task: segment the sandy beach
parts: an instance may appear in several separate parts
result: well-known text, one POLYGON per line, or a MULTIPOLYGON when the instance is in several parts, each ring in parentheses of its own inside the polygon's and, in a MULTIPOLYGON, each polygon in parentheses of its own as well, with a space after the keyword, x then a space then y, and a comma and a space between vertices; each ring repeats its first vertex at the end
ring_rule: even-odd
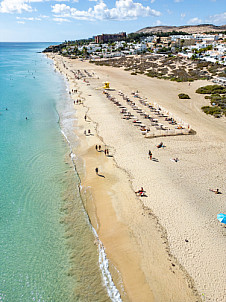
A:
MULTIPOLYGON (((96 65, 55 55, 47 55, 54 60, 56 68, 65 75, 69 82, 72 102, 75 100, 76 134, 79 138, 79 145, 73 152, 76 156, 76 167, 81 179, 81 191, 86 209, 92 223, 98 234, 110 262, 110 271, 123 301, 153 301, 162 302, 173 301, 177 302, 192 301, 225 301, 226 293, 225 281, 226 277, 226 244, 225 240, 226 228, 220 224, 216 217, 218 213, 225 213, 226 171, 226 118, 216 119, 203 113, 201 107, 210 103, 203 96, 195 93, 197 88, 212 83, 205 81, 197 81, 190 83, 179 83, 138 75, 134 76, 122 69, 96 65), (130 93, 137 90, 140 97, 148 102, 158 104, 167 110, 177 119, 183 120, 193 129, 195 134, 146 138, 132 121, 124 119, 121 112, 123 106, 131 112, 135 112, 122 96, 120 91, 147 113, 149 109, 130 93), (103 94, 103 84, 106 80, 110 82, 109 94, 122 105, 118 106, 103 94), (181 100, 177 97, 179 93, 186 93, 192 98, 189 100, 181 100), (143 187, 145 191, 145 196, 137 196, 134 192, 143 187), (208 190, 218 188, 222 194, 215 194, 208 190), (165 145, 164 149, 155 147, 161 142, 165 145), (151 161, 148 154, 150 149, 153 156, 151 161), (109 149, 109 156, 105 155, 105 149, 109 149), (101 145, 100 150, 96 150, 95 145, 101 145), (98 175, 94 171, 98 167, 98 175), (178 162, 172 161, 178 157, 178 162)), ((137 114, 140 120, 152 129, 150 122, 137 114)))

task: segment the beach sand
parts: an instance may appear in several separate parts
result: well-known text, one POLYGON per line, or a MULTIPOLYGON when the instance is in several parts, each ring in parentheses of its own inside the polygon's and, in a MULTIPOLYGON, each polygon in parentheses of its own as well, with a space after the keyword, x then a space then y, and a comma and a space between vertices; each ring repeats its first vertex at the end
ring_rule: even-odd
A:
POLYGON ((226 191, 225 165, 226 122, 225 118, 215 119, 202 113, 200 107, 209 103, 204 96, 194 93, 198 87, 210 84, 206 81, 198 81, 188 84, 148 78, 142 75, 133 76, 121 69, 96 66, 87 62, 65 58, 55 55, 49 55, 54 61, 57 68, 68 78, 71 89, 77 89, 77 93, 71 93, 72 100, 82 99, 82 105, 75 104, 76 126, 80 144, 74 152, 77 156, 77 169, 80 176, 84 203, 92 223, 104 247, 111 264, 110 269, 114 281, 120 292, 123 301, 225 301, 226 293, 225 281, 226 273, 225 239, 226 229, 216 219, 217 213, 226 212, 224 195, 226 191), (148 139, 143 136, 140 130, 129 121, 122 119, 119 108, 103 94, 102 86, 104 81, 109 81, 112 89, 109 93, 122 103, 127 105, 118 94, 119 89, 138 104, 138 101, 130 95, 132 91, 139 90, 139 95, 168 109, 175 117, 179 117, 190 125, 197 134, 164 137, 148 139), (73 72, 79 70, 85 75, 84 69, 94 76, 88 78, 75 79, 73 72), (102 146, 102 151, 107 147, 110 152, 110 157, 105 156, 104 152, 98 152, 94 149, 96 144, 102 146), (135 193, 140 187, 144 187, 147 197, 137 197, 135 193), (178 93, 188 93, 191 100, 178 100, 178 93), (209 188, 219 188, 222 193, 217 195, 209 191, 209 188), (164 141, 165 148, 159 149, 155 147, 160 141, 164 141), (149 149, 158 161, 150 160, 148 156, 149 149), (180 158, 177 163, 169 160, 176 157, 180 158), (94 172, 97 166, 99 170, 99 176, 94 172), (85 134, 89 128, 92 135, 85 134), (85 122, 84 115, 88 116, 85 122))

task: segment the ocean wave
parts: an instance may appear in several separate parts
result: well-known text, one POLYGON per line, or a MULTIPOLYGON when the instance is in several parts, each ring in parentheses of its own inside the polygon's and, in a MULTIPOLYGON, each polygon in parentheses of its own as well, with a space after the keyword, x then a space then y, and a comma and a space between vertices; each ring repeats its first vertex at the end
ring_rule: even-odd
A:
POLYGON ((103 243, 100 240, 95 229, 92 226, 92 229, 97 241, 98 241, 99 259, 99 263, 102 274, 103 279, 105 287, 107 288, 107 291, 109 296, 113 302, 122 302, 120 294, 113 281, 112 278, 111 274, 109 270, 109 262, 106 255, 103 243))

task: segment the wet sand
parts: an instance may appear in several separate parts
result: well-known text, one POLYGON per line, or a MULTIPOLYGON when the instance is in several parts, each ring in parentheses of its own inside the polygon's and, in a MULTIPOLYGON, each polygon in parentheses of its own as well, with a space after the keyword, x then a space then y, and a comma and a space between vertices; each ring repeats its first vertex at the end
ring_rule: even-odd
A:
POLYGON ((225 277, 225 230, 216 219, 217 213, 226 212, 223 200, 224 194, 216 195, 209 191, 209 187, 219 187, 221 192, 225 193, 225 119, 217 120, 202 113, 200 107, 208 102, 202 96, 195 94, 196 88, 208 83, 204 81, 193 82, 189 87, 187 83, 179 83, 147 78, 141 75, 133 76, 123 70, 97 66, 87 63, 55 56, 55 64, 69 79, 71 89, 77 89, 77 93, 72 93, 72 99, 82 99, 82 105, 75 105, 75 114, 78 118, 77 126, 80 145, 74 152, 78 157, 78 168, 87 211, 111 262, 111 273, 124 301, 200 301, 202 296, 207 301, 224 301, 225 291, 224 283, 225 277), (107 99, 100 88, 105 80, 109 81, 114 91, 108 91, 121 101, 121 97, 116 93, 120 90, 130 97, 133 90, 139 90, 140 95, 156 102, 190 124, 197 135, 146 139, 130 121, 123 120, 118 107, 107 99), (90 78, 76 80, 71 70, 85 70, 95 74, 90 78), (98 152, 94 149, 96 144, 101 144, 103 151, 106 143, 112 157, 105 156, 104 152, 98 152), (147 197, 137 197, 134 192, 142 186, 146 189, 147 197), (182 92, 190 94, 191 100, 178 100, 177 94, 182 92), (158 162, 150 161, 147 154, 150 149, 158 162), (167 147, 163 149, 157 149, 156 146, 161 139, 167 147), (96 175, 95 170, 96 166, 104 177, 96 175), (93 135, 84 135, 84 131, 89 129, 93 135), (175 157, 180 158, 178 163, 169 160, 175 157), (87 114, 87 121, 83 118, 87 114))

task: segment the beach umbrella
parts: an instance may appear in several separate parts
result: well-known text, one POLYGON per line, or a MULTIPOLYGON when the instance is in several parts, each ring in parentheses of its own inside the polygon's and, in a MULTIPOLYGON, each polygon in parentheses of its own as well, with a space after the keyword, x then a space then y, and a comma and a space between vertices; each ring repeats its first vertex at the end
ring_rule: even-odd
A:
POLYGON ((226 214, 221 213, 217 215, 217 219, 222 223, 226 224, 226 214))

